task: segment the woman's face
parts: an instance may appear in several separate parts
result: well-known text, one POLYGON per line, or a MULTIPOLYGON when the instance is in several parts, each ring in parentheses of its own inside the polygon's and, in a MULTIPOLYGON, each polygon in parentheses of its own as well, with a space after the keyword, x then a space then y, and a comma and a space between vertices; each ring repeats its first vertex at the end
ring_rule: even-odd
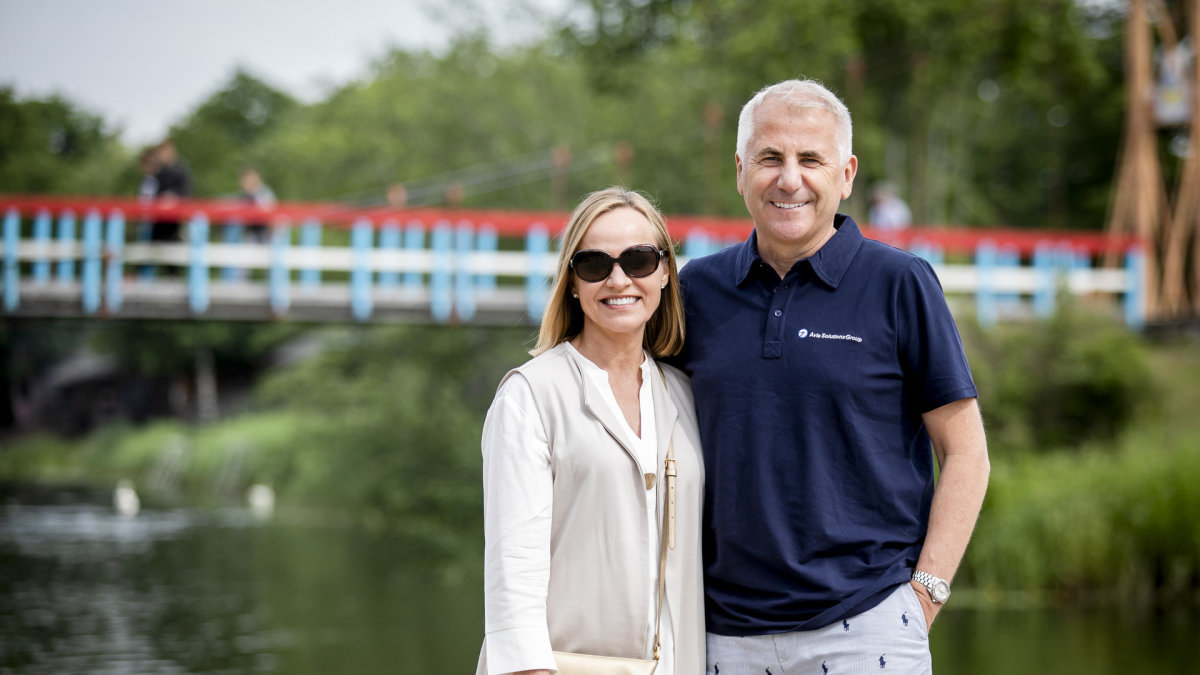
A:
MULTIPOLYGON (((607 277, 599 281, 584 281, 577 272, 572 274, 572 285, 585 316, 581 334, 590 339, 600 337, 619 339, 635 338, 640 343, 646 325, 659 306, 662 289, 668 281, 669 275, 665 260, 661 260, 649 275, 639 278, 629 276, 620 264, 614 264, 607 277)), ((599 250, 616 259, 630 247, 646 245, 659 249, 657 233, 651 222, 636 209, 621 207, 605 213, 593 221, 581 240, 578 251, 599 250)))

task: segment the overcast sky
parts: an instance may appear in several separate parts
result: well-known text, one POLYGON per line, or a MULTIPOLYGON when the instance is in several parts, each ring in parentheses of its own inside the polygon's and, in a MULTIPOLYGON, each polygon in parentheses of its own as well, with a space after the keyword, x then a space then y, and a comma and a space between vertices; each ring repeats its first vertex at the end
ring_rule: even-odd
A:
POLYGON ((122 138, 131 145, 157 141, 170 127, 225 83, 239 65, 272 85, 308 101, 362 74, 372 59, 393 47, 440 50, 458 30, 485 22, 501 44, 527 39, 540 33, 542 21, 570 4, 570 0, 263 0, 157 0, 0 0, 0 86, 13 87, 21 98, 59 94, 124 128, 122 138))

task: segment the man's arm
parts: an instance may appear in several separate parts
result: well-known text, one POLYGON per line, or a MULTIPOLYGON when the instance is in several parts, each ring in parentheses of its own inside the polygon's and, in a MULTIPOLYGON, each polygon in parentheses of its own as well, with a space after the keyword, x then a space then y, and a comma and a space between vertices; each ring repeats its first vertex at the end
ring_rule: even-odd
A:
MULTIPOLYGON (((964 554, 984 500, 990 468, 982 419, 976 398, 966 398, 945 405, 923 414, 923 421, 931 439, 940 469, 940 475, 934 493, 926 538, 916 568, 951 581, 964 554)), ((931 626, 942 605, 933 602, 925 586, 911 581, 925 610, 927 626, 931 626)))

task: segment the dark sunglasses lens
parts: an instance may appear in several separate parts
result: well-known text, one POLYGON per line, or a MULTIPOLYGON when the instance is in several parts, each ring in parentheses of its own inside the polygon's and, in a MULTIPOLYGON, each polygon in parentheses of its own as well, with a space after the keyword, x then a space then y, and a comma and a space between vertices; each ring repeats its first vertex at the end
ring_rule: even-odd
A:
POLYGON ((619 257, 619 262, 626 275, 635 278, 641 278, 652 274, 658 266, 659 256, 657 249, 650 246, 636 246, 625 250, 619 257))
POLYGON ((584 251, 576 254, 573 259, 575 272, 582 280, 589 282, 595 282, 603 280, 609 276, 613 265, 616 261, 606 253, 599 251, 584 251))

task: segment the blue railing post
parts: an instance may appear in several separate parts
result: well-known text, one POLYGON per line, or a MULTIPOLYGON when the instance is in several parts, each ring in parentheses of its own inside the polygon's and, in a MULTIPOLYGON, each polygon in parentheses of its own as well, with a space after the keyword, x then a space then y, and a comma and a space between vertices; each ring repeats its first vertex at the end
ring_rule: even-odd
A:
MULTIPOLYGON (((58 226, 58 234, 57 238, 60 244, 65 247, 73 245, 76 240, 76 218, 73 211, 67 210, 60 215, 58 226)), ((75 271, 75 264, 72 259, 65 257, 58 262, 57 269, 57 282, 61 284, 68 284, 74 281, 75 271)))
MULTIPOLYGON (((401 233, 399 225, 395 219, 387 219, 380 227, 378 248, 382 251, 394 252, 401 249, 401 233)), ((378 273, 378 287, 385 289, 395 289, 399 284, 400 275, 397 270, 385 270, 378 273)))
POLYGON ((704 256, 712 252, 713 247, 711 239, 705 230, 697 228, 690 231, 685 238, 683 250, 685 257, 690 259, 704 256))
POLYGON ((372 271, 370 259, 373 245, 373 226, 370 220, 361 217, 353 224, 351 233, 353 262, 351 272, 351 306, 353 317, 361 322, 369 319, 373 308, 372 295, 372 271))
MULTIPOLYGON (((405 250, 414 254, 423 252, 425 248, 425 229, 419 221, 409 221, 405 229, 403 246, 405 250)), ((423 283, 423 276, 421 272, 410 269, 403 274, 403 284, 406 293, 415 293, 421 290, 423 283)))
MULTIPOLYGON (((307 218, 302 225, 300 235, 300 245, 305 249, 314 252, 321 247, 322 229, 321 223, 314 218, 307 218)), ((320 283, 321 271, 316 268, 305 268, 300 271, 300 283, 306 287, 317 287, 320 283)))
POLYGON ((20 224, 20 215, 16 209, 11 208, 5 213, 3 234, 4 242, 4 264, 3 268, 4 290, 4 306, 6 311, 11 312, 17 308, 19 301, 19 277, 18 248, 20 224))
POLYGON ((473 230, 470 224, 466 222, 460 222, 456 230, 455 244, 454 309, 458 318, 465 321, 471 320, 475 313, 475 303, 473 277, 469 267, 473 250, 473 230))
MULTIPOLYGON (((243 242, 245 229, 244 224, 238 220, 231 220, 224 225, 222 235, 223 243, 232 244, 239 244, 243 242)), ((248 270, 245 268, 233 267, 226 267, 221 269, 221 278, 225 280, 234 280, 243 279, 248 276, 248 270)))
POLYGON ((209 288, 208 245, 209 222, 206 215, 202 213, 196 213, 188 223, 188 230, 190 245, 188 276, 188 291, 190 308, 194 314, 201 314, 208 310, 209 302, 209 288))
MULTIPOLYGON (((1003 270, 1019 270, 1021 266, 1021 258, 1019 250, 1013 246, 1004 246, 997 253, 997 266, 1003 270)), ((1021 305, 1021 294, 1016 291, 1004 291, 997 294, 997 302, 998 310, 1002 310, 1010 315, 1021 305)))
POLYGON ((988 238, 978 243, 975 259, 977 278, 976 302, 977 319, 981 326, 989 327, 995 324, 998 318, 998 311, 995 290, 994 291, 997 256, 995 243, 988 238))
POLYGON ((444 221, 440 221, 434 225, 431 238, 431 248, 433 257, 430 284, 431 315, 438 323, 444 323, 450 319, 452 308, 453 250, 454 234, 450 224, 444 221))
MULTIPOLYGON (((40 210, 35 217, 33 229, 33 240, 40 246, 48 246, 52 238, 52 217, 48 211, 40 210)), ((32 279, 35 286, 44 285, 50 281, 51 271, 51 264, 48 256, 43 255, 35 260, 32 267, 32 279)))
POLYGON ((1124 295, 1125 323, 1132 328, 1139 330, 1144 327, 1146 318, 1145 277, 1145 252, 1139 247, 1131 247, 1126 255, 1125 267, 1127 275, 1127 289, 1124 295))
POLYGON ((1044 319, 1053 315, 1055 309, 1058 280, 1055 250, 1049 242, 1043 241, 1037 244, 1032 259, 1036 282, 1036 287, 1033 297, 1033 303, 1035 315, 1044 319))
POLYGON ((270 228, 271 238, 271 261, 268 275, 270 303, 273 312, 277 317, 286 314, 290 307, 290 271, 286 265, 290 241, 290 223, 281 223, 270 228))
POLYGON ((101 214, 93 209, 86 213, 83 224, 83 245, 84 249, 81 274, 82 286, 82 298, 84 313, 93 314, 99 309, 102 295, 102 221, 101 214))
POLYGON ((548 293, 548 289, 544 272, 549 254, 549 237, 546 227, 541 223, 536 223, 528 230, 526 238, 526 250, 529 267, 526 280, 527 314, 530 319, 536 321, 540 320, 546 305, 548 293))
POLYGON ((932 266, 941 266, 944 262, 944 251, 941 247, 922 238, 914 238, 909 246, 909 251, 914 255, 923 259, 932 266))
POLYGON ((109 214, 106 235, 106 242, 107 260, 105 297, 106 301, 106 308, 109 313, 115 313, 119 311, 122 303, 123 267, 123 257, 125 234, 125 220, 123 212, 116 210, 109 214))
MULTIPOLYGON (((498 249, 498 236, 494 227, 490 223, 485 223, 481 227, 476 237, 476 250, 485 255, 494 254, 498 249)), ((480 295, 485 297, 494 293, 497 287, 497 277, 493 272, 475 275, 475 286, 480 295)))

